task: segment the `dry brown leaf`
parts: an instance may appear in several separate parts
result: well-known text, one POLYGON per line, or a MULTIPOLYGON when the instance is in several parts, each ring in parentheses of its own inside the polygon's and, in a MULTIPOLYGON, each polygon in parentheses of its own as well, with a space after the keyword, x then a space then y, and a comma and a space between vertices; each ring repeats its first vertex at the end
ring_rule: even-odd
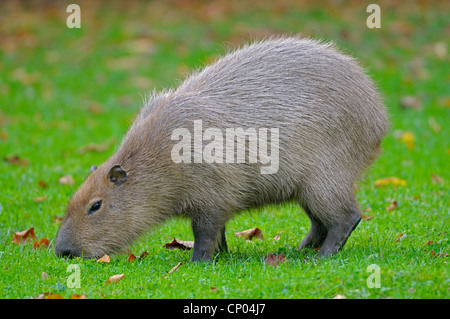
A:
POLYGON ((46 181, 40 180, 39 179, 38 184, 39 186, 44 189, 48 187, 48 183, 44 182, 46 181))
POLYGON ((432 174, 431 179, 433 183, 437 184, 444 183, 444 179, 438 175, 434 174, 432 174))
POLYGON ((49 245, 49 241, 46 237, 42 238, 38 243, 37 239, 35 242, 34 240, 33 247, 34 249, 41 248, 47 248, 49 245))
POLYGON ((74 294, 69 298, 72 299, 88 299, 86 295, 85 294, 81 295, 74 294))
POLYGON ((392 201, 390 205, 386 208, 387 211, 391 211, 395 210, 398 206, 398 205, 397 201, 392 201))
POLYGON ((51 293, 51 294, 45 297, 44 299, 64 299, 61 295, 53 293, 51 293))
POLYGON ((250 229, 239 232, 236 232, 235 235, 242 238, 246 240, 251 240, 254 238, 258 238, 262 240, 264 239, 262 232, 259 228, 252 228, 254 229, 250 229))
POLYGON ((28 229, 20 232, 16 232, 13 236, 13 242, 17 244, 19 244, 23 242, 35 240, 36 238, 33 227, 32 227, 28 229))
POLYGON ((346 299, 346 296, 345 295, 341 295, 339 294, 334 297, 331 299, 346 299))
POLYGON ((97 260, 97 262, 101 262, 108 263, 110 262, 110 256, 105 254, 104 256, 97 260))
POLYGON ((281 240, 280 239, 281 234, 280 233, 278 234, 277 235, 273 237, 273 240, 277 241, 281 240))
POLYGON ((404 96, 406 97, 402 97, 400 101, 400 104, 402 108, 409 108, 417 110, 420 110, 422 105, 421 106, 421 102, 417 97, 411 96, 404 96))
POLYGON ((106 283, 107 284, 116 283, 124 278, 124 274, 117 274, 112 276, 111 276, 106 283))
POLYGON ((395 241, 398 242, 401 240, 402 240, 402 239, 406 234, 405 233, 401 233, 397 238, 395 241))
POLYGON ((33 199, 35 203, 36 202, 41 202, 46 200, 47 199, 46 196, 39 196, 41 197, 37 197, 33 199))
POLYGON ((276 255, 277 254, 270 254, 266 257, 265 262, 265 263, 269 264, 275 267, 275 268, 280 264, 287 261, 286 257, 284 255, 280 254, 276 255))
POLYGON ((145 251, 138 257, 142 258, 147 257, 145 256, 149 255, 147 251, 145 251))
POLYGON ((436 242, 430 240, 426 242, 426 245, 431 245, 435 243, 436 242))
POLYGON ((172 242, 165 244, 164 247, 168 249, 179 249, 184 250, 188 249, 188 250, 192 249, 194 245, 194 241, 181 241, 177 240, 174 236, 174 238, 172 241, 172 242))
POLYGON ((42 280, 46 280, 50 279, 50 277, 46 272, 42 272, 41 274, 41 278, 42 280))
POLYGON ((35 297, 30 298, 32 299, 46 299, 44 298, 48 296, 52 293, 48 292, 43 292, 45 293, 42 293, 35 297))
POLYGON ((70 175, 65 175, 67 176, 63 176, 58 180, 59 184, 66 185, 68 185, 73 186, 74 184, 74 180, 72 176, 70 175))
POLYGON ((171 270, 167 273, 170 274, 176 271, 182 264, 182 262, 179 262, 178 264, 171 269, 171 270))
POLYGON ((132 262, 137 259, 137 260, 141 260, 142 259, 148 255, 148 253, 149 252, 145 251, 138 257, 137 257, 129 250, 127 250, 129 255, 128 256, 128 262, 132 262))
POLYGON ((24 158, 22 158, 17 155, 9 155, 11 156, 4 157, 3 160, 13 165, 20 166, 28 166, 29 164, 28 160, 24 158))
POLYGON ((112 139, 109 139, 100 144, 92 143, 86 145, 80 148, 78 152, 79 154, 83 154, 89 152, 96 152, 101 153, 107 151, 109 147, 115 143, 115 138, 110 138, 112 139))
POLYGON ((63 220, 64 216, 60 217, 56 216, 58 215, 54 215, 52 216, 53 220, 52 224, 55 225, 61 224, 59 223, 63 220))
POLYGON ((102 113, 103 112, 102 108, 99 103, 94 102, 89 105, 88 110, 91 113, 97 115, 102 113))
POLYGON ((373 219, 373 216, 370 216, 362 215, 362 220, 368 220, 366 221, 373 219))

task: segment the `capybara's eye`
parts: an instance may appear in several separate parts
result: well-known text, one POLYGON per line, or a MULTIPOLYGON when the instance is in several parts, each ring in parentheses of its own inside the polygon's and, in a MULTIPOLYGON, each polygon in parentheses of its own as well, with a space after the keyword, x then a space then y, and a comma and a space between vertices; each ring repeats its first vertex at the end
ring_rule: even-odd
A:
POLYGON ((91 207, 88 212, 88 215, 90 215, 94 213, 100 209, 102 202, 102 200, 95 202, 91 207))

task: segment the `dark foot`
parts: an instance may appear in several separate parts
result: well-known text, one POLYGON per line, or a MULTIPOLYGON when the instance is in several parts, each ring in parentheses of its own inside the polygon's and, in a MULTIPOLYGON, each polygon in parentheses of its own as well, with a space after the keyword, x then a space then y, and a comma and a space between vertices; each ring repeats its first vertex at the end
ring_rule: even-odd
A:
POLYGON ((319 252, 318 257, 320 258, 329 256, 329 255, 337 253, 345 244, 352 232, 358 225, 361 219, 361 215, 359 209, 349 220, 348 222, 343 222, 332 225, 329 229, 328 233, 324 242, 319 252))

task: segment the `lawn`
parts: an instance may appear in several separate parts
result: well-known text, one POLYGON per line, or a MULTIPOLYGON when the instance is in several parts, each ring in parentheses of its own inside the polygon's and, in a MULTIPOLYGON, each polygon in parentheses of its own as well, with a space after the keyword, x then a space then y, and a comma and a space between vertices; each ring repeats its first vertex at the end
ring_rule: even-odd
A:
POLYGON ((381 1, 381 29, 368 29, 366 4, 357 0, 339 5, 331 1, 314 5, 315 1, 247 1, 229 1, 203 2, 182 0, 162 2, 115 1, 109 2, 77 1, 81 8, 81 29, 66 27, 68 1, 53 3, 1 1, 0 6, 0 298, 30 298, 51 293, 67 298, 77 294, 93 298, 332 298, 338 295, 350 298, 450 298, 450 281, 448 270, 449 238, 450 124, 449 3, 445 1, 400 3, 381 1), (296 248, 309 229, 309 221, 299 206, 292 203, 249 211, 238 215, 227 224, 228 253, 220 254, 209 264, 189 263, 192 250, 168 250, 163 246, 174 239, 193 240, 190 221, 181 219, 169 220, 140 239, 129 249, 136 257, 146 250, 149 254, 130 263, 128 253, 112 256, 108 264, 90 260, 56 258, 53 247, 60 220, 73 193, 88 175, 92 164, 100 164, 113 154, 147 94, 153 90, 177 86, 189 72, 206 64, 232 48, 272 34, 298 34, 335 42, 343 51, 356 57, 378 85, 391 115, 392 130, 383 143, 383 154, 358 185, 357 195, 364 217, 340 253, 324 260, 315 260, 316 251, 298 252, 296 248), (50 246, 33 247, 33 242, 17 244, 12 241, 14 234, 33 227, 38 241, 47 237, 50 246), (245 241, 234 233, 257 227, 265 238, 245 241), (79 288, 72 287, 70 264, 79 270, 79 288), (269 253, 285 257, 276 267, 265 261, 269 253), (377 187, 378 181, 394 176, 401 182, 377 187), (107 284, 108 278, 117 274, 125 274, 119 282, 107 284), (62 176, 72 176, 74 183, 60 183, 62 176))

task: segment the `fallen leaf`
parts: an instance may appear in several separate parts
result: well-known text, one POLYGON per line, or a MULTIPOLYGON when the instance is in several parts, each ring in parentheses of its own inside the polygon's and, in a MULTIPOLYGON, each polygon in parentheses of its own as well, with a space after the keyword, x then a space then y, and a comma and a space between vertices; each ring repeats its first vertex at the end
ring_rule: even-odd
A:
POLYGON ((262 231, 258 228, 252 228, 254 229, 250 229, 239 232, 236 232, 235 235, 242 238, 246 240, 251 240, 254 238, 258 238, 262 240, 264 239, 262 233, 262 231))
POLYGON ((48 187, 48 183, 44 182, 46 181, 39 180, 38 183, 39 186, 44 189, 48 187))
POLYGON ((402 239, 406 234, 405 233, 401 233, 397 238, 395 241, 398 242, 401 240, 402 240, 402 239))
POLYGON ((374 216, 370 216, 362 215, 362 220, 367 220, 367 221, 372 219, 373 217, 374 216))
POLYGON ((434 174, 432 174, 431 179, 433 183, 437 184, 444 183, 444 179, 438 175, 434 174))
POLYGON ((437 255, 440 257, 447 257, 450 255, 446 252, 442 252, 437 255))
POLYGON ((432 130, 436 133, 440 133, 442 129, 441 125, 438 123, 434 117, 429 117, 428 119, 428 123, 432 130))
POLYGON ((111 276, 106 283, 107 284, 116 283, 124 278, 124 274, 117 274, 112 276, 111 276))
POLYGON ((60 217, 56 216, 58 215, 54 215, 52 216, 53 220, 53 223, 51 224, 56 225, 61 224, 59 223, 63 220, 64 216, 60 217))
POLYGON ((83 154, 89 152, 96 152, 101 153, 106 151, 109 147, 115 143, 115 138, 111 138, 113 139, 109 139, 104 142, 100 144, 92 143, 86 145, 80 148, 78 152, 79 154, 83 154))
POLYGON ((95 115, 101 114, 103 112, 102 108, 99 103, 94 102, 90 104, 88 108, 88 111, 95 115))
POLYGON ((147 256, 149 252, 145 251, 138 257, 136 257, 129 249, 128 251, 129 255, 128 256, 128 262, 132 262, 137 259, 140 260, 147 256))
POLYGON ((389 185, 398 186, 398 185, 403 186, 404 186, 408 183, 404 180, 396 177, 388 177, 386 178, 380 179, 375 181, 374 185, 376 186, 374 187, 385 187, 389 185))
POLYGON ((396 209, 398 206, 398 205, 397 201, 392 201, 390 205, 386 208, 387 211, 391 211, 396 209))
POLYGON ((20 232, 16 232, 13 236, 13 242, 17 244, 19 244, 28 240, 32 240, 36 239, 36 238, 33 227, 32 227, 28 229, 20 232))
POLYGON ((426 242, 426 245, 431 245, 435 243, 436 242, 430 240, 426 242))
POLYGON ((192 249, 194 245, 194 241, 181 241, 177 240, 174 236, 174 238, 172 241, 172 242, 165 244, 164 247, 168 249, 179 249, 184 250, 188 249, 188 250, 192 249))
POLYGON ((435 53, 437 57, 441 59, 445 59, 447 56, 447 45, 445 42, 441 41, 442 42, 438 42, 434 43, 433 48, 435 53))
POLYGON ((170 274, 177 270, 182 264, 182 262, 179 262, 178 264, 171 269, 168 273, 169 274, 170 274))
POLYGON ((0 139, 4 141, 6 141, 8 138, 8 134, 4 131, 0 131, 0 139))
POLYGON ((272 240, 279 241, 280 240, 280 236, 281 234, 280 233, 278 234, 272 238, 274 239, 272 240))
POLYGON ((86 295, 85 294, 81 295, 74 294, 69 298, 72 299, 88 299, 86 295))
POLYGON ((3 158, 4 161, 9 163, 13 165, 20 166, 28 166, 29 164, 28 160, 25 159, 20 157, 17 155, 11 155, 3 158))
POLYGON ((61 295, 53 293, 51 293, 51 294, 45 297, 44 299, 64 299, 61 295))
POLYGON ((24 85, 29 85, 33 84, 38 81, 39 77, 40 78, 38 74, 34 72, 32 73, 28 73, 25 69, 21 68, 18 68, 11 72, 11 78, 14 79, 24 85))
POLYGON ((129 51, 133 53, 144 54, 150 54, 155 51, 155 46, 153 41, 151 39, 147 38, 135 38, 137 39, 128 40, 124 45, 129 51))
POLYGON ((47 199, 46 196, 42 196, 34 198, 34 202, 38 202, 45 201, 47 199))
POLYGON ((417 97, 411 96, 406 96, 401 98, 400 103, 401 107, 405 109, 408 108, 414 109, 417 110, 421 109, 421 102, 417 97))
POLYGON ((35 242, 34 240, 33 247, 34 249, 41 248, 45 248, 43 247, 47 248, 49 245, 49 241, 48 239, 44 237, 44 238, 40 239, 42 240, 38 242, 37 239, 35 242))
POLYGON ((408 131, 404 132, 403 133, 400 137, 400 141, 406 145, 410 150, 413 150, 415 147, 415 137, 413 133, 408 131))
POLYGON ((346 299, 346 296, 345 295, 341 295, 339 294, 334 297, 331 299, 346 299))
POLYGON ((42 280, 46 280, 50 279, 50 277, 46 272, 42 272, 41 277, 42 280))
POLYGON ((217 290, 217 288, 212 286, 210 287, 211 291, 216 292, 217 290))
POLYGON ((65 175, 67 176, 63 176, 58 180, 59 184, 66 185, 68 185, 73 186, 74 184, 74 180, 72 176, 70 175, 65 175))
POLYGON ((30 298, 32 299, 46 299, 44 298, 48 296, 52 293, 48 292, 43 292, 45 293, 42 293, 35 297, 30 298))
POLYGON ((275 267, 275 268, 280 264, 287 261, 286 257, 284 255, 280 254, 276 255, 277 254, 270 254, 266 257, 265 262, 265 263, 269 264, 275 267))
POLYGON ((104 256, 97 260, 97 262, 101 262, 108 263, 110 262, 110 256, 105 254, 104 256))
POLYGON ((145 251, 138 257, 142 258, 147 257, 145 256, 149 255, 147 251, 145 251))

